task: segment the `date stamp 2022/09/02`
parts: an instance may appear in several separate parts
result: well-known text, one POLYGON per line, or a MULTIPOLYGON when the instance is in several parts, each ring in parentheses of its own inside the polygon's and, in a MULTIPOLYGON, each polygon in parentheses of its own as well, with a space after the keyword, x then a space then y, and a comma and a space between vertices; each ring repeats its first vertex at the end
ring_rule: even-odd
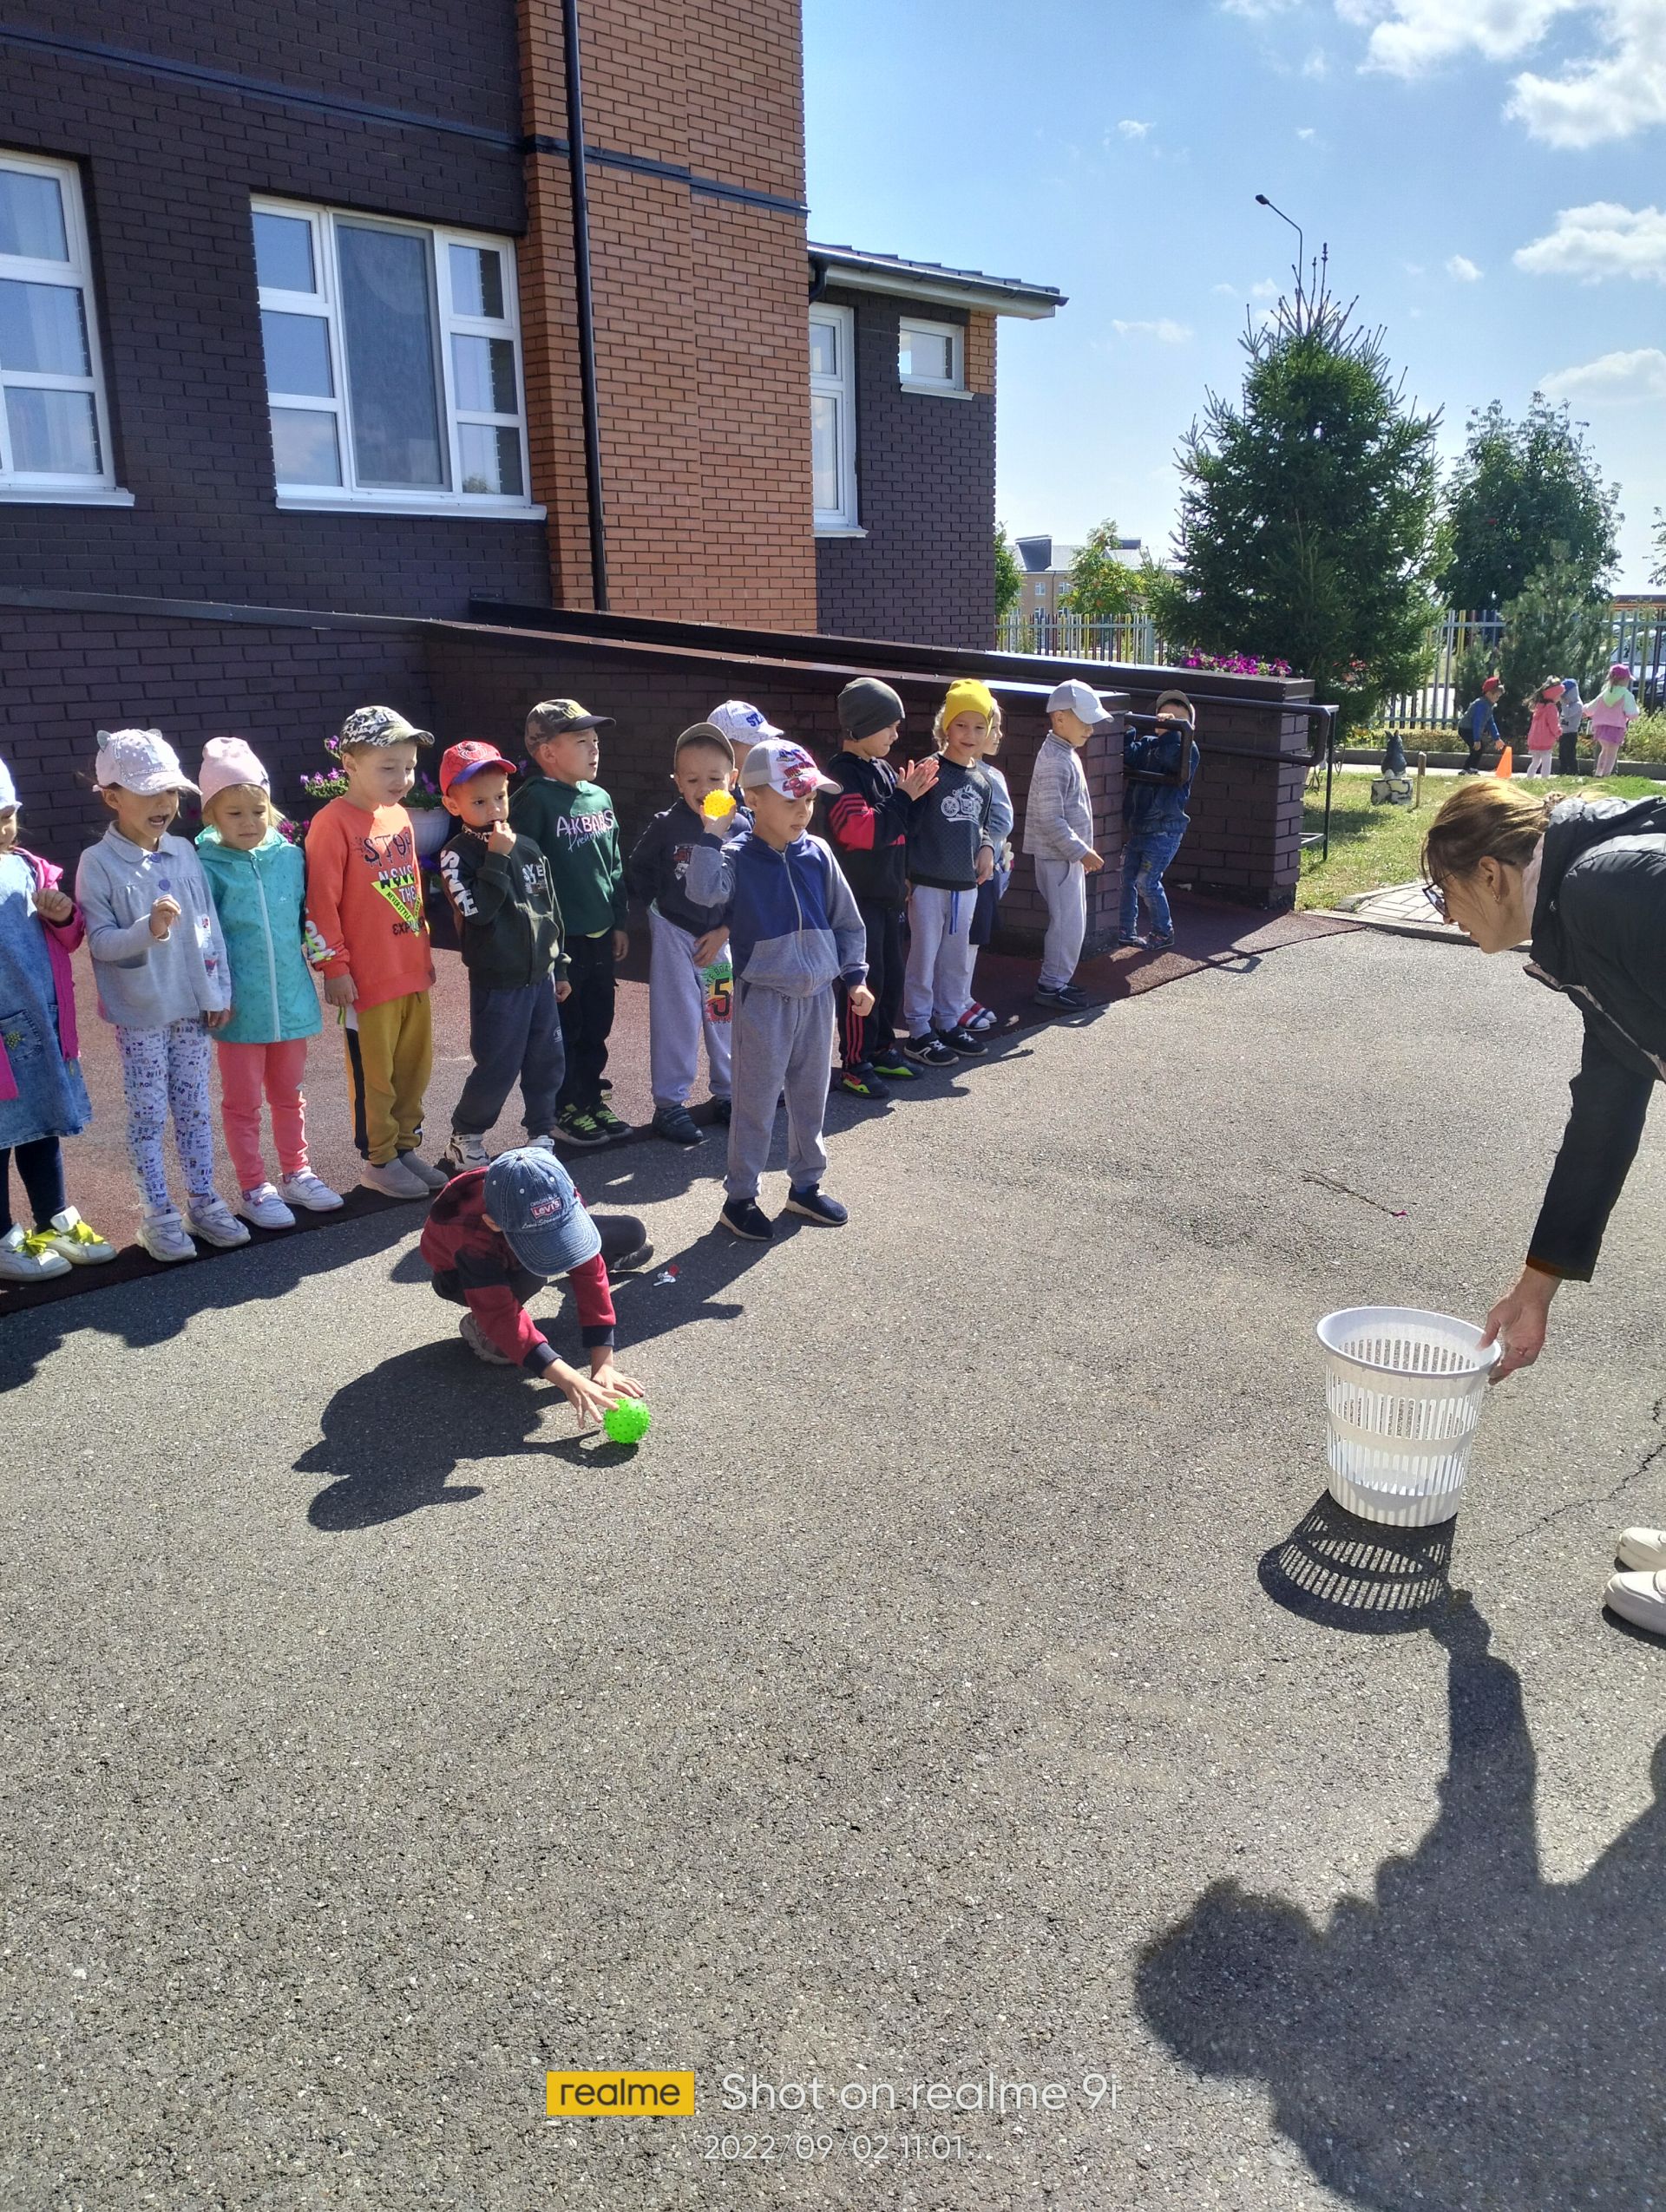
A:
POLYGON ((961 2130, 973 2114, 1000 2120, 1078 2111, 1115 2111, 1118 2089, 1114 2077, 1092 2070, 1075 2080, 1020 2081, 990 2073, 970 2080, 893 2082, 869 2077, 837 2085, 813 2078, 802 2082, 773 2082, 737 2072, 722 2077, 720 2101, 728 2127, 701 2131, 693 2138, 696 2155, 705 2162, 814 2164, 846 2156, 863 2165, 961 2163, 975 2150, 961 2130))

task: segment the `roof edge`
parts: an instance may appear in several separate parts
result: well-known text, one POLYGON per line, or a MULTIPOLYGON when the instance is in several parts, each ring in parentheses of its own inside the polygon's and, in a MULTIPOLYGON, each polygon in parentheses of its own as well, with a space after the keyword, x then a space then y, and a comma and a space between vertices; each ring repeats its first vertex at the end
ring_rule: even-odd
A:
POLYGON ((811 242, 807 248, 811 259, 823 267, 832 281, 843 280, 849 288, 919 298, 1021 319, 1047 319, 1067 303, 1067 296, 1053 287, 930 264, 910 262, 896 257, 811 242))

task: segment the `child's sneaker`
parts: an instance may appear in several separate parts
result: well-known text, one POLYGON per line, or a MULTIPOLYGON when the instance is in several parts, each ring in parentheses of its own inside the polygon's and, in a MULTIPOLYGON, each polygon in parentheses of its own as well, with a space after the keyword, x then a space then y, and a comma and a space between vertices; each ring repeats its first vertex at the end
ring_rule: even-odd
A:
POLYGON ((634 1134, 632 1126, 616 1115, 604 1098, 591 1111, 590 1119, 601 1133, 604 1141, 613 1141, 634 1134))
POLYGON ((492 1343, 472 1312, 465 1312, 459 1322, 459 1332, 463 1341, 476 1358, 488 1364, 508 1365, 514 1364, 507 1354, 492 1343))
POLYGON ((965 1030, 956 1027, 940 1034, 940 1041, 948 1050, 951 1056, 981 1057, 986 1049, 983 1040, 965 1030))
POLYGON ((190 1233, 220 1248, 233 1248, 249 1242, 249 1228, 233 1214, 230 1207, 214 1193, 206 1198, 187 1202, 184 1221, 190 1233))
POLYGON ((443 1188, 450 1178, 443 1169, 423 1160, 415 1149, 399 1152, 397 1157, 405 1168, 420 1181, 426 1191, 436 1192, 443 1188))
POLYGON ((652 1133, 672 1142, 686 1147, 697 1146, 704 1142, 701 1131, 692 1117, 686 1103, 657 1108, 651 1122, 652 1133))
POLYGON ((492 1156, 482 1135, 453 1129, 447 1146, 440 1156, 437 1165, 446 1172, 449 1179, 469 1169, 489 1165, 492 1156))
POLYGON ((150 1257, 159 1262, 170 1263, 193 1260, 199 1255, 193 1240, 186 1232, 178 1213, 171 1209, 164 1213, 146 1215, 140 1223, 139 1241, 150 1257))
POLYGON ((865 1067, 844 1068, 836 1078, 836 1086, 840 1090, 869 1103, 882 1103, 889 1098, 889 1091, 871 1068, 865 1067))
POLYGON ((1175 941, 1174 933, 1171 932, 1165 934, 1152 933, 1146 940, 1147 948, 1155 951, 1160 951, 1171 948, 1175 941))
POLYGON ((715 1125, 725 1127, 731 1126, 732 1113, 732 1102, 729 1096, 719 1097, 714 1096, 710 1101, 712 1120, 715 1125))
POLYGON ((974 1001, 961 1016, 957 1027, 980 1036, 986 1035, 997 1026, 999 1018, 994 1011, 978 1002, 974 1001))
POLYGON ((908 1060, 918 1063, 939 1068, 953 1064, 955 1056, 935 1032, 928 1031, 918 1037, 910 1038, 900 1048, 908 1060))
POLYGON ((366 1163, 360 1177, 360 1186, 390 1199, 407 1200, 427 1198, 430 1188, 423 1178, 410 1171, 402 1158, 397 1157, 384 1163, 366 1163))
POLYGON ((337 1210, 344 1205, 343 1196, 309 1169, 305 1169, 298 1174, 285 1179, 279 1186, 280 1196, 292 1207, 298 1206, 306 1211, 323 1212, 337 1210))
POLYGON ((743 1240, 764 1242, 773 1240, 773 1225, 754 1200, 730 1197, 720 1211, 718 1225, 743 1240))
POLYGON ((83 1221, 74 1207, 67 1207, 51 1217, 49 1231, 36 1233, 36 1237, 49 1237, 49 1248, 69 1263, 75 1266, 101 1264, 115 1259, 115 1248, 83 1221))
POLYGON ((874 1074, 888 1083, 899 1082, 912 1082, 919 1079, 918 1070, 907 1060, 900 1048, 893 1047, 876 1054, 871 1064, 874 1074))
POLYGON ((559 1141, 576 1146, 593 1147, 606 1144, 609 1141, 591 1114, 569 1106, 558 1114, 554 1134, 559 1141))
POLYGON ((802 1188, 790 1190, 786 1202, 785 1210, 820 1226, 842 1227, 848 1222, 848 1211, 843 1206, 826 1196, 817 1184, 802 1188))
POLYGON ((35 1232, 26 1234, 20 1225, 15 1225, 0 1240, 0 1281, 31 1285, 70 1273, 70 1261, 43 1241, 45 1233, 35 1232))
POLYGON ((1072 983, 1059 986, 1041 986, 1033 993, 1034 1003, 1059 1011, 1082 1011, 1090 1005, 1088 994, 1072 983))
POLYGON ((1129 949, 1143 949, 1146 940, 1137 933, 1118 933, 1115 940, 1117 947, 1129 949))
POLYGON ((272 1184, 266 1182, 241 1193, 234 1211, 246 1221, 267 1230, 283 1230, 295 1226, 295 1216, 272 1184))

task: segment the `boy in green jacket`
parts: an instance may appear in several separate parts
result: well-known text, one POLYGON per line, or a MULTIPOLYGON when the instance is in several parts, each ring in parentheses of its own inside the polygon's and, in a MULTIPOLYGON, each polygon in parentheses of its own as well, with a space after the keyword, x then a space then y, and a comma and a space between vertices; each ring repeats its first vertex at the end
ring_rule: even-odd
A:
POLYGON ((576 700, 555 699, 535 704, 528 716, 524 743, 538 774, 515 793, 509 807, 514 830, 536 842, 546 857, 565 935, 570 991, 560 1007, 566 1067, 557 1104, 555 1135, 579 1147, 600 1145, 629 1132, 604 1099, 602 1083, 615 1005, 615 966, 629 952, 624 925, 628 906, 614 810, 609 795, 594 781, 600 753, 596 732, 613 719, 589 714, 576 700))

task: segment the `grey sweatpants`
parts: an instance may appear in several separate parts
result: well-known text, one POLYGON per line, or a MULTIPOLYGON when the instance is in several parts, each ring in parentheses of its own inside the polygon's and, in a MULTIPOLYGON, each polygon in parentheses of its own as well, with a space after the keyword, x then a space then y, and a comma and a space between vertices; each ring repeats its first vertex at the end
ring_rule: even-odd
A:
POLYGON ((834 992, 830 985, 807 998, 790 998, 764 986, 742 983, 737 988, 732 1025, 732 1099, 725 1189, 731 1197, 756 1199, 771 1149, 777 1104, 784 1090, 788 1122, 790 1186, 797 1190, 819 1183, 828 1165, 822 1132, 829 1090, 835 1020, 834 992))
POLYGON ((1079 960, 1086 927, 1086 872, 1080 861, 1038 857, 1034 861, 1037 881, 1047 910, 1048 922, 1038 983, 1040 988, 1058 989, 1070 982, 1079 960))
POLYGON ((706 1044, 712 1096, 720 1099, 730 1096, 731 1022, 712 1019, 707 1011, 705 985, 694 956, 695 937, 651 907, 650 1028, 651 1085, 656 1109, 685 1104, 696 1078, 702 1032, 706 1044))
POLYGON ((910 942, 901 1008, 906 1033, 910 1038, 954 1028, 971 1001, 971 980, 978 948, 971 943, 970 930, 976 904, 977 890, 954 891, 918 885, 911 890, 908 905, 910 942))

